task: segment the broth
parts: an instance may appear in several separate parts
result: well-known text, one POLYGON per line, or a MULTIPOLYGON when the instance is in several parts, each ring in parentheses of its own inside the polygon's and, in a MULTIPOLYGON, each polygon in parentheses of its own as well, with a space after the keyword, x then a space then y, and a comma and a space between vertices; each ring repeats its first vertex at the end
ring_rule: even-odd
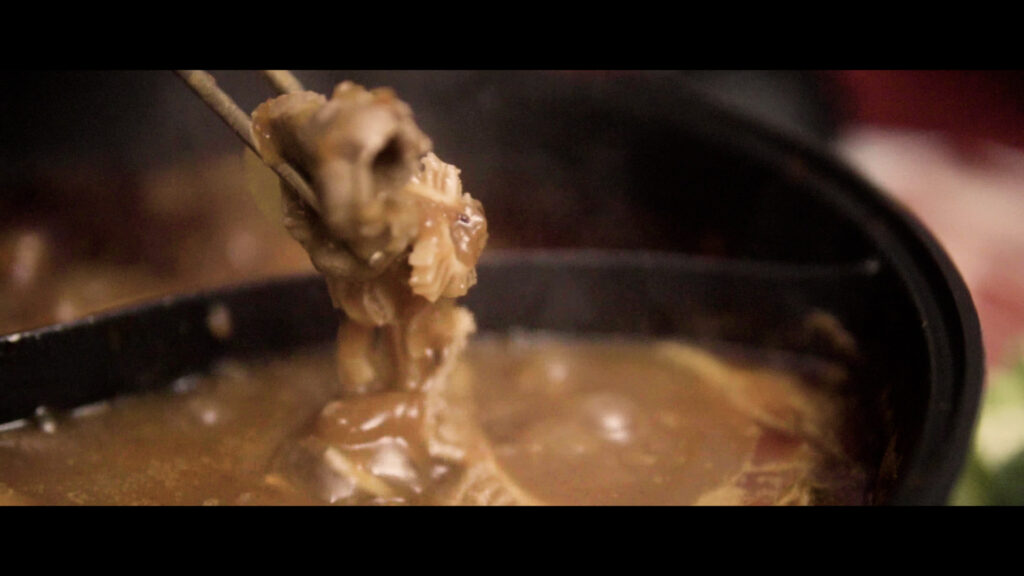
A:
MULTIPOLYGON (((320 410, 337 396, 338 384, 331 349, 310 350, 270 361, 224 362, 210 374, 181 379, 167 392, 120 398, 59 415, 45 412, 0 435, 0 503, 115 505, 138 504, 214 505, 417 504, 857 504, 865 502, 867 474, 846 454, 842 407, 808 375, 828 373, 829 367, 811 359, 785 360, 788 370, 778 370, 779 359, 747 351, 741 356, 716 354, 679 342, 573 338, 537 334, 524 337, 485 337, 474 340, 452 376, 453 387, 467 386, 466 403, 449 399, 451 412, 471 417, 497 468, 485 473, 486 483, 465 480, 473 475, 474 458, 455 465, 408 466, 414 459, 401 457, 401 425, 373 429, 374 441, 359 446, 365 458, 350 458, 361 473, 372 472, 385 497, 369 493, 326 455, 337 442, 320 410)), ((386 401, 364 411, 359 426, 370 430, 394 412, 386 401)))

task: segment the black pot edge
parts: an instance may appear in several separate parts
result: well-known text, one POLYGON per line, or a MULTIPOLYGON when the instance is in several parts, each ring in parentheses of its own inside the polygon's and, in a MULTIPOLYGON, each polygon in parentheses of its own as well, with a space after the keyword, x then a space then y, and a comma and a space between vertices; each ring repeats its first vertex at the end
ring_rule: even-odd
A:
MULTIPOLYGON (((935 311, 944 319, 945 332, 928 331, 933 374, 940 379, 952 378, 952 388, 947 394, 932 387, 923 435, 916 449, 909 454, 909 470, 890 501, 894 505, 920 504, 945 505, 967 458, 978 418, 985 373, 985 355, 980 321, 969 290, 961 274, 935 236, 906 205, 881 190, 832 151, 799 136, 758 122, 738 111, 724 109, 708 100, 709 107, 719 107, 724 118, 740 125, 751 134, 766 141, 767 145, 796 154, 803 159, 810 160, 820 173, 833 176, 843 187, 862 190, 865 199, 876 205, 867 207, 888 217, 884 223, 911 252, 912 263, 920 269, 920 276, 931 281, 926 283, 938 305, 935 311), (921 451, 920 446, 933 446, 930 452, 921 451)), ((928 307, 921 293, 910 290, 921 314, 926 316, 928 307)))

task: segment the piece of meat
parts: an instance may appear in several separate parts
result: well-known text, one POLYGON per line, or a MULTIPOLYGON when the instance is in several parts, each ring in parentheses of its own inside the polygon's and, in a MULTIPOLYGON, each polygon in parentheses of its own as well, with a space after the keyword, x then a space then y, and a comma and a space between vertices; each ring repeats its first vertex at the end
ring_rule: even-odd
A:
POLYGON ((405 188, 419 197, 425 215, 408 261, 412 268, 410 282, 413 292, 434 303, 441 298, 455 298, 465 295, 476 282, 475 266, 487 240, 486 225, 482 204, 463 192, 458 168, 443 162, 431 152, 423 160, 423 169, 405 188))
POLYGON ((287 161, 307 177, 322 207, 321 222, 332 238, 343 242, 356 257, 374 267, 403 252, 417 233, 416 207, 402 189, 419 170, 419 159, 430 150, 430 142, 414 123, 411 110, 387 89, 369 91, 347 81, 336 88, 330 100, 311 92, 292 93, 264 102, 253 114, 253 131, 262 155, 271 163, 281 159, 287 161))
POLYGON ((431 142, 414 123, 410 108, 387 89, 367 90, 349 82, 338 85, 330 99, 311 92, 292 93, 264 102, 253 114, 253 135, 267 163, 287 161, 309 179, 321 209, 315 211, 288 189, 283 189, 284 221, 289 232, 305 247, 315 267, 324 275, 333 302, 351 320, 339 330, 339 372, 344 387, 353 394, 386 389, 417 389, 426 385, 445 363, 452 363, 475 326, 468 311, 453 305, 451 299, 464 295, 476 281, 475 265, 487 241, 487 227, 482 205, 462 190, 458 169, 430 154, 431 142))
POLYGON ((334 305, 348 315, 338 334, 338 372, 346 395, 326 407, 299 449, 284 450, 276 480, 314 486, 314 491, 330 502, 387 503, 414 500, 429 482, 442 485, 440 503, 534 503, 499 467, 484 435, 475 422, 466 378, 452 378, 456 363, 476 325, 471 312, 453 303, 476 283, 476 263, 487 242, 487 224, 482 205, 463 191, 458 169, 430 152, 431 144, 414 123, 411 110, 388 89, 368 90, 348 82, 338 85, 330 99, 310 92, 291 93, 263 103, 253 114, 253 134, 265 162, 288 162, 310 182, 320 208, 315 210, 282 185, 284 225, 307 251, 315 267, 324 275, 334 305))

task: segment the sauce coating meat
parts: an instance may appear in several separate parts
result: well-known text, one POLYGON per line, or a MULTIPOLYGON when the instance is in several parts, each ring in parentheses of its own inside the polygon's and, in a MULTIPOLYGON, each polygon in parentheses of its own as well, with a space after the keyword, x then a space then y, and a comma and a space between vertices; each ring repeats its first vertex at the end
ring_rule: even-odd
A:
POLYGON ((306 249, 315 267, 324 275, 334 304, 352 321, 343 325, 338 338, 340 378, 348 391, 361 393, 390 389, 417 390, 426 387, 431 379, 443 376, 475 327, 470 312, 453 304, 451 300, 465 294, 476 282, 475 265, 487 241, 487 228, 481 204, 462 191, 458 170, 430 153, 431 142, 414 123, 411 110, 388 89, 368 90, 348 82, 338 85, 330 99, 311 92, 290 93, 263 103, 253 114, 253 135, 267 163, 287 161, 309 179, 321 207, 317 213, 286 187, 282 190, 285 227, 306 249))
POLYGON ((263 103, 253 112, 253 134, 265 162, 287 162, 309 179, 320 207, 315 211, 287 188, 282 189, 285 227, 305 247, 315 267, 324 275, 334 305, 348 316, 338 333, 338 376, 345 395, 326 406, 303 448, 345 470, 363 496, 382 501, 422 493, 427 479, 472 461, 472 476, 498 482, 502 480, 470 419, 463 417, 450 375, 475 326, 471 312, 453 303, 476 283, 475 266, 488 237, 482 205, 462 190, 458 169, 430 153, 431 143, 414 123, 411 110, 388 89, 368 90, 348 82, 337 85, 330 99, 311 92, 290 93, 263 103))

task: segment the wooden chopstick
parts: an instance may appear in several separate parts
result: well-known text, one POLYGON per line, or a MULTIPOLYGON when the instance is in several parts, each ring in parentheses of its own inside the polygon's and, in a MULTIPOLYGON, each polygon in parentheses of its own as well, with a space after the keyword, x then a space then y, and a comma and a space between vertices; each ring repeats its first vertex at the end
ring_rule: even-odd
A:
MULTIPOLYGON (((317 213, 322 213, 315 193, 302 176, 292 166, 285 162, 273 165, 266 163, 253 140, 250 117, 234 101, 230 96, 218 87, 215 78, 204 70, 177 70, 175 71, 202 100, 242 139, 245 144, 317 213)), ((302 84, 287 71, 263 71, 279 91, 288 92, 302 89, 302 84)))
POLYGON ((280 94, 285 94, 304 91, 302 83, 288 70, 263 70, 262 72, 265 77, 280 94))

